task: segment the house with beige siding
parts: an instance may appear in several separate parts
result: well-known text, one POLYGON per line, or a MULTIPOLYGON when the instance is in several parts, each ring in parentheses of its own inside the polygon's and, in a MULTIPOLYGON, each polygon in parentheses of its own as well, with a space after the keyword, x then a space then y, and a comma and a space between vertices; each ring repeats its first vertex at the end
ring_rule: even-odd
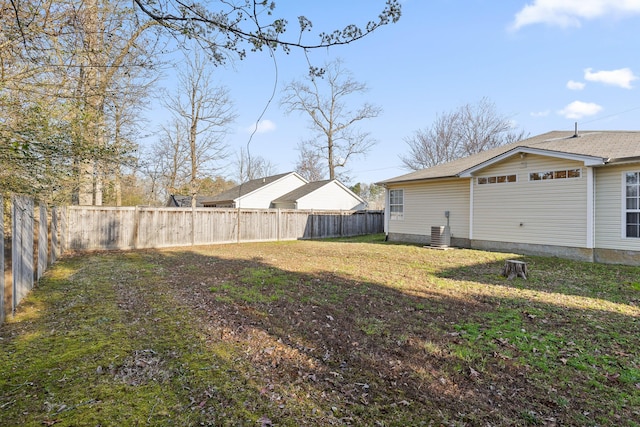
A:
POLYGON ((572 132, 554 131, 450 162, 379 182, 387 189, 385 229, 389 240, 430 244, 433 227, 448 226, 451 246, 532 254, 551 255, 590 261, 640 265, 640 131, 604 131, 572 132))

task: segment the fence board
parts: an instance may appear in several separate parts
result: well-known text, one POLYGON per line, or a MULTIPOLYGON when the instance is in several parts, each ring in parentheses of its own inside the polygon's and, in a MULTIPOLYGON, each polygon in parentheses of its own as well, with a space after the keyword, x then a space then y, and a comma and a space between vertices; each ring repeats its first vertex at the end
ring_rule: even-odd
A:
POLYGON ((13 220, 12 229, 12 276, 13 286, 12 309, 14 312, 20 302, 33 287, 34 269, 33 263, 34 253, 34 203, 32 199, 22 196, 12 196, 12 216, 13 220))
POLYGON ((46 205, 39 203, 38 242, 37 278, 35 279, 39 280, 47 269, 48 255, 48 221, 46 205))
POLYGON ((59 209, 53 206, 51 216, 51 244, 50 259, 49 263, 52 265, 56 262, 60 252, 59 239, 59 222, 58 218, 59 214, 59 209))
POLYGON ((4 223, 4 201, 2 196, 0 194, 0 210, 2 214, 2 218, 0 220, 0 252, 2 255, 0 259, 0 324, 4 323, 5 315, 5 276, 4 272, 5 268, 5 256, 4 223))
POLYGON ((59 217, 60 223, 60 253, 63 254, 68 251, 68 216, 67 214, 69 210, 63 207, 60 211, 60 219, 59 217))

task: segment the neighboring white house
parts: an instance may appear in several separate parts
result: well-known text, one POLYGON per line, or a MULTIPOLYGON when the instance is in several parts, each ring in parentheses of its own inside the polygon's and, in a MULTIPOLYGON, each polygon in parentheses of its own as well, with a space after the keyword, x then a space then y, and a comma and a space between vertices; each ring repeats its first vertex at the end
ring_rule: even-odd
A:
POLYGON ((295 172, 281 174, 252 180, 235 187, 215 196, 198 198, 198 206, 227 208, 264 209, 272 208, 291 209, 340 210, 358 210, 366 208, 366 202, 337 180, 327 181, 309 182, 295 172))
POLYGON ((440 165, 379 182, 387 189, 385 230, 390 240, 429 243, 431 227, 449 225, 452 245, 473 248, 559 256, 592 261, 640 265, 640 132, 626 131, 592 131, 580 133, 555 131, 440 165))
POLYGON ((313 209, 336 210, 361 210, 366 208, 366 202, 343 184, 336 180, 326 180, 308 183, 272 201, 272 207, 284 209, 313 209))
POLYGON ((298 174, 294 172, 290 172, 282 174, 251 180, 228 190, 215 196, 204 198, 201 204, 205 207, 217 207, 254 209, 264 209, 271 208, 273 200, 302 186, 308 182, 298 174))

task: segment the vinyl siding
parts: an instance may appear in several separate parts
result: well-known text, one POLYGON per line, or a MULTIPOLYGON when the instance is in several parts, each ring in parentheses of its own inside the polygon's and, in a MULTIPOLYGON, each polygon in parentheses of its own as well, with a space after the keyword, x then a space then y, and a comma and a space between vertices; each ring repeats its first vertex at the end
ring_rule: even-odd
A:
POLYGON ((362 202, 347 192, 336 182, 332 181, 327 184, 305 196, 301 197, 298 201, 297 209, 316 209, 339 210, 357 210, 365 208, 362 202))
POLYGON ((389 186, 389 189, 404 189, 404 218, 400 220, 389 220, 388 232, 392 233, 422 235, 430 235, 432 226, 446 226, 447 220, 444 215, 445 210, 450 212, 450 225, 452 238, 469 238, 469 210, 470 190, 469 179, 455 179, 453 180, 440 180, 417 184, 408 184, 400 186, 389 186))
POLYGON ((587 171, 580 162, 529 154, 523 158, 518 155, 476 173, 475 177, 485 177, 516 174, 517 182, 478 185, 474 179, 473 224, 473 239, 478 240, 573 247, 587 247, 587 171), (561 170, 581 168, 581 178, 529 181, 529 173, 561 170))
POLYGON ((640 239, 623 237, 624 230, 623 225, 624 206, 623 201, 623 194, 624 172, 640 172, 640 163, 599 168, 595 169, 596 196, 595 200, 596 204, 595 213, 595 248, 629 250, 640 251, 640 239))
POLYGON ((241 198, 235 207, 248 208, 267 209, 271 207, 271 202, 279 197, 292 191, 306 183, 302 180, 294 175, 288 175, 257 190, 241 198))

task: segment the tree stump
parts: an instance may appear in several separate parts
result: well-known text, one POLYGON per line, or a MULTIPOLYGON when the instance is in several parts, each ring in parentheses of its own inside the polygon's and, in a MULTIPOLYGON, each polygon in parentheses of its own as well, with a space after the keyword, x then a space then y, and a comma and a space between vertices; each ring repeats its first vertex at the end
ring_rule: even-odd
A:
POLYGON ((526 263, 522 261, 512 260, 506 260, 505 265, 501 274, 509 280, 511 280, 516 277, 521 277, 526 280, 527 268, 526 263))

